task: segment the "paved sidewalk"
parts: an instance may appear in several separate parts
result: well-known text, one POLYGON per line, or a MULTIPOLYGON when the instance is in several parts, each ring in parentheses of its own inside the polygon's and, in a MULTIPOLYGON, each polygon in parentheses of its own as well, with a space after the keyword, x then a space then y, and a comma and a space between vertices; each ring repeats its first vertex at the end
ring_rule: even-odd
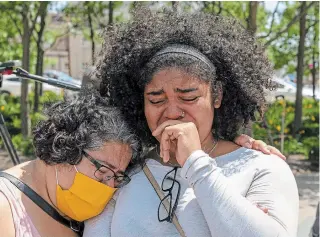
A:
MULTIPOLYGON (((0 171, 3 170, 13 167, 13 162, 12 162, 10 157, 6 151, 7 150, 1 149, 0 150, 0 171)), ((25 157, 18 153, 19 158, 21 162, 24 162, 31 159, 30 157, 25 157)))
POLYGON ((299 215, 299 224, 297 237, 308 237, 311 228, 315 220, 316 210, 319 200, 319 172, 308 172, 306 173, 301 173, 295 175, 299 191, 300 204, 299 215))
MULTIPOLYGON (((309 171, 301 170, 297 172, 293 169, 297 183, 299 191, 300 204, 299 215, 299 222, 298 233, 297 237, 308 237, 311 227, 315 219, 316 210, 319 199, 319 172, 313 172, 309 171)), ((5 150, 0 149, 0 170, 4 170, 13 166, 13 164, 10 158, 5 150)), ((19 155, 21 162, 28 160, 30 158, 19 155)))

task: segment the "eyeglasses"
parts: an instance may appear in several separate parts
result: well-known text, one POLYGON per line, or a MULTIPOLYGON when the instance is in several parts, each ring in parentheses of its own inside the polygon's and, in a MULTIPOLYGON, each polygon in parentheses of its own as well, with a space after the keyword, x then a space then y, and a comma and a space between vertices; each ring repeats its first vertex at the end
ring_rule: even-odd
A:
POLYGON ((176 175, 178 167, 176 167, 166 174, 162 182, 161 188, 164 192, 168 192, 168 194, 162 199, 158 208, 158 218, 159 222, 161 222, 166 221, 171 223, 177 206, 180 194, 180 184, 176 179, 176 175), (168 200, 169 205, 169 211, 163 210, 165 200, 168 200), (173 203, 173 193, 174 186, 178 187, 174 204, 173 203), (173 178, 168 176, 172 174, 173 172, 173 178))
POLYGON ((129 176, 124 173, 121 173, 121 175, 117 175, 111 168, 104 165, 99 162, 84 151, 83 150, 83 154, 96 168, 96 172, 95 170, 94 175, 98 180, 98 181, 106 184, 106 182, 114 178, 115 188, 120 188, 128 184, 131 180, 129 176))

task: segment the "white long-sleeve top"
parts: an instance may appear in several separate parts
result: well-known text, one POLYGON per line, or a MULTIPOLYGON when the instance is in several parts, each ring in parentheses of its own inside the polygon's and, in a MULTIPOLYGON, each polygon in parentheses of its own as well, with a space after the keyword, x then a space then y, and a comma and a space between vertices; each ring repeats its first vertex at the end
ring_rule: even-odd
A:
MULTIPOLYGON (((182 185, 176 214, 186 236, 201 237, 209 236, 222 237, 292 237, 296 236, 299 204, 297 186, 293 175, 286 162, 277 157, 263 154, 257 151, 241 148, 228 154, 213 159, 202 151, 195 151, 188 159, 182 168, 178 170, 176 179, 182 185), (264 213, 257 205, 268 209, 268 214, 264 213)), ((116 193, 116 206, 109 205, 99 216, 85 222, 84 236, 119 237, 133 237, 150 236, 154 237, 167 236, 180 236, 172 223, 158 221, 158 208, 160 200, 144 173, 140 172, 132 177, 131 182, 116 193)), ((165 166, 154 160, 148 160, 147 165, 161 187, 164 176, 173 168, 165 166)))

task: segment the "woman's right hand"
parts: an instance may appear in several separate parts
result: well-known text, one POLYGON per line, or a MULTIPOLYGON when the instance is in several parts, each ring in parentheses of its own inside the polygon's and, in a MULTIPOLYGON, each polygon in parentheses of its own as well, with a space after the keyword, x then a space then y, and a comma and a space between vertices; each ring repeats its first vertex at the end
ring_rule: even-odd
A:
POLYGON ((158 139, 160 142, 160 155, 163 159, 164 162, 168 162, 170 158, 170 149, 172 152, 172 148, 175 151, 176 159, 180 166, 182 167, 188 158, 193 152, 197 150, 201 150, 201 145, 199 136, 198 131, 194 123, 190 122, 182 122, 178 120, 168 120, 160 125, 153 131, 152 135, 159 138, 158 139))

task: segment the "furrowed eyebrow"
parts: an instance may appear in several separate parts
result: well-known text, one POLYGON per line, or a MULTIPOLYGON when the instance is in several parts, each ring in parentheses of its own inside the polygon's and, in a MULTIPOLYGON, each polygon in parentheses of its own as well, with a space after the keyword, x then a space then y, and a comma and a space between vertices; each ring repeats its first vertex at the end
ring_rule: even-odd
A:
MULTIPOLYGON (((97 159, 94 158, 86 152, 84 150, 83 152, 84 154, 87 158, 92 160, 92 162, 95 162, 101 165, 106 166, 109 168, 114 169, 115 169, 117 168, 112 165, 107 163, 107 162, 97 159)), ((120 170, 115 173, 118 173, 124 175, 125 173, 125 171, 121 170, 120 170)))
POLYGON ((106 162, 101 160, 95 159, 98 163, 102 165, 107 166, 113 169, 115 169, 117 168, 112 165, 106 162))
MULTIPOLYGON (((116 169, 117 168, 112 165, 107 163, 107 162, 96 159, 95 160, 100 164, 106 166, 112 169, 116 169)), ((126 173, 122 170, 118 170, 116 173, 124 175, 126 173)))
POLYGON ((145 94, 149 95, 160 95, 164 93, 163 89, 156 91, 152 91, 145 94))
POLYGON ((197 88, 192 88, 182 89, 176 88, 175 91, 181 93, 186 93, 196 91, 199 89, 197 88))
POLYGON ((84 154, 86 157, 91 159, 92 161, 96 162, 101 165, 107 166, 113 169, 115 169, 115 167, 113 165, 109 164, 106 162, 99 159, 94 158, 86 152, 84 152, 84 154))

